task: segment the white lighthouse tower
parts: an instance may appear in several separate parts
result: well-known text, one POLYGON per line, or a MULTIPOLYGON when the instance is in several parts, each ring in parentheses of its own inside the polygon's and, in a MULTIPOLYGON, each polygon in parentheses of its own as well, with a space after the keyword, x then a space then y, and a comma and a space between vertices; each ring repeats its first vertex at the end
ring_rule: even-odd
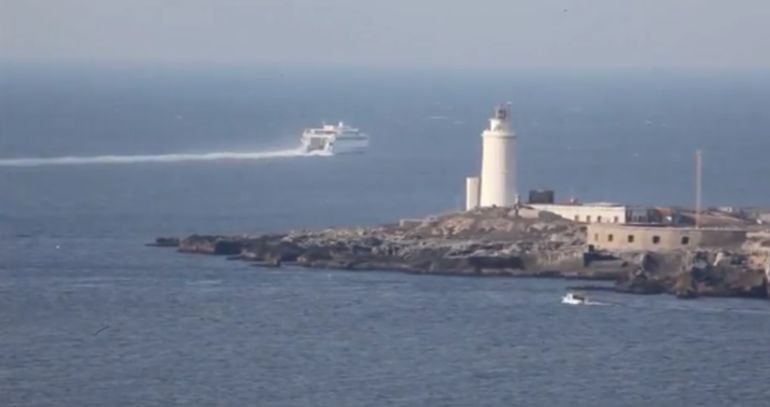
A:
POLYGON ((516 152, 515 148, 516 138, 515 132, 510 128, 509 121, 510 114, 507 106, 499 105, 495 110, 490 120, 489 128, 485 129, 481 134, 483 142, 482 165, 480 180, 474 178, 468 179, 467 184, 466 209, 470 210, 478 206, 484 207, 497 206, 511 206, 518 202, 516 175, 516 152))

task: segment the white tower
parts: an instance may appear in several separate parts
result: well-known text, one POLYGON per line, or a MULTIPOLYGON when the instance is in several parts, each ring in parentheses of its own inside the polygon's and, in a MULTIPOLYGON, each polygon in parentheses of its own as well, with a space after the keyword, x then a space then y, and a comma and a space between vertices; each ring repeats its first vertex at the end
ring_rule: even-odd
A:
POLYGON ((516 203, 518 199, 516 177, 516 152, 515 147, 516 135, 509 125, 509 112, 507 106, 500 105, 495 110, 490 120, 489 128, 483 131, 481 135, 483 142, 482 163, 480 193, 480 200, 479 205, 483 207, 496 206, 511 206, 516 203))
POLYGON ((478 207, 479 205, 480 181, 480 177, 467 177, 466 180, 466 211, 470 211, 478 207))

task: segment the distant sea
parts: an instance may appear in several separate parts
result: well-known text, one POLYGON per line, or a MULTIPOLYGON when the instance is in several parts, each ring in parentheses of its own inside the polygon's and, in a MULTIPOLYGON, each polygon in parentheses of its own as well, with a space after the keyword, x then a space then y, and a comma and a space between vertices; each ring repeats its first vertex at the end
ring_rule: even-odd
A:
POLYGON ((280 151, 296 148, 302 128, 343 119, 372 135, 367 154, 329 157, 286 157, 225 161, 0 167, 0 406, 207 405, 318 406, 685 405, 767 405, 770 389, 762 380, 769 365, 770 303, 735 299, 676 300, 665 296, 597 295, 604 306, 572 307, 558 303, 569 282, 495 278, 482 279, 308 270, 259 270, 242 263, 143 247, 157 236, 197 233, 252 233, 351 225, 374 225, 462 208, 464 179, 480 171, 481 132, 494 104, 510 102, 518 139, 521 188, 553 188, 558 198, 645 204, 692 205, 694 150, 704 151, 704 202, 709 205, 770 206, 770 73, 610 72, 464 72, 267 69, 79 68, 3 66, 0 70, 0 163, 4 159, 280 151))

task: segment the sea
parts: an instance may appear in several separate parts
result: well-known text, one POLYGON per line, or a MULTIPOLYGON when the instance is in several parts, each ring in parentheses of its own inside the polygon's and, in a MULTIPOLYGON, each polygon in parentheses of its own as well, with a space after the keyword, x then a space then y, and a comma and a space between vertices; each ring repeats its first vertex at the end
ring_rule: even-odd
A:
POLYGON ((770 207, 770 72, 693 72, 669 70, 560 70, 462 71, 254 67, 40 66, 15 64, 0 67, 0 406, 766 406, 770 401, 770 302, 744 299, 678 300, 667 295, 635 296, 596 292, 594 306, 564 306, 559 299, 576 282, 539 279, 477 278, 285 268, 260 270, 241 262, 144 246, 159 236, 258 233, 346 226, 371 226, 462 209, 465 178, 479 173, 482 131, 495 104, 510 103, 517 138, 520 189, 553 188, 558 200, 607 201, 646 205, 693 205, 695 150, 703 150, 703 202, 709 206, 770 207), (308 156, 297 152, 301 129, 344 120, 372 135, 369 151, 358 155, 308 156))

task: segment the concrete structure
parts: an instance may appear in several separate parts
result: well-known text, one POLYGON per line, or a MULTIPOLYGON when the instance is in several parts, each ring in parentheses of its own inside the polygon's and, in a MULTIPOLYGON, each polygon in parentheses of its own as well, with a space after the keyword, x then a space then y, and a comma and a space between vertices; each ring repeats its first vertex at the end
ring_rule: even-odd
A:
POLYGON ((656 210, 642 207, 636 207, 610 203, 594 203, 592 204, 530 204, 529 206, 542 211, 548 211, 570 220, 582 223, 606 223, 615 224, 638 223, 656 223, 661 222, 659 214, 656 210))
POLYGON ((717 248, 724 249, 739 248, 747 239, 747 230, 731 229, 676 227, 645 225, 596 224, 591 224, 586 227, 588 247, 614 251, 666 251, 702 248, 717 248))
POLYGON ((482 165, 480 183, 479 206, 485 207, 496 206, 511 206, 517 203, 518 198, 516 174, 516 135, 509 125, 509 107, 500 105, 496 108, 490 120, 489 127, 481 133, 483 142, 482 165))
POLYGON ((478 207, 479 205, 480 180, 479 177, 467 177, 466 180, 466 211, 472 210, 478 207))
POLYGON ((553 190, 544 190, 530 190, 527 202, 529 204, 551 204, 555 203, 555 195, 553 190))

